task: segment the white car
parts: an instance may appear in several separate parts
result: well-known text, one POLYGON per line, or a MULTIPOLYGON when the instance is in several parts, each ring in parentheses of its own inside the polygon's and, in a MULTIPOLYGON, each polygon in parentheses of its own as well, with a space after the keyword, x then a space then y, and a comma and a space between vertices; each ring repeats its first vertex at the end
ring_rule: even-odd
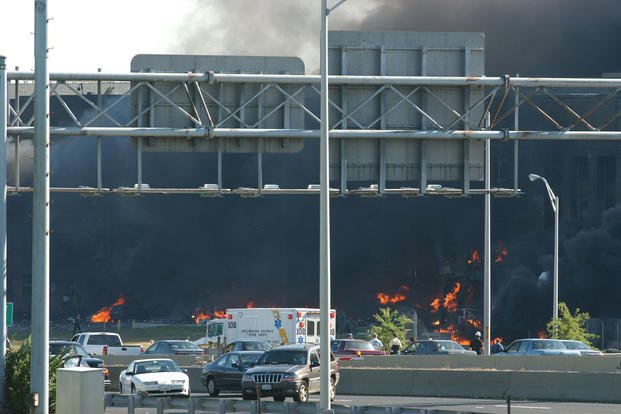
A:
POLYGON ((120 373, 119 378, 119 388, 121 394, 135 394, 145 396, 180 396, 189 397, 190 393, 189 379, 186 373, 181 370, 173 360, 169 359, 143 359, 132 361, 127 368, 120 373))

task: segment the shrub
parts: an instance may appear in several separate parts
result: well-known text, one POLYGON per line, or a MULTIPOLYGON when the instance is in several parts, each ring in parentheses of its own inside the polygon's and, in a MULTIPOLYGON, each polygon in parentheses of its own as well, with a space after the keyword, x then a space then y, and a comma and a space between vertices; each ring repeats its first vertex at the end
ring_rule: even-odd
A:
MULTIPOLYGON (((9 349, 6 356, 5 380, 6 388, 6 398, 5 407, 8 412, 18 414, 27 414, 31 411, 27 401, 30 390, 31 341, 29 336, 18 349, 14 351, 9 349)), ((49 412, 54 414, 56 401, 56 369, 63 366, 66 358, 64 355, 57 355, 50 358, 49 367, 49 412)))

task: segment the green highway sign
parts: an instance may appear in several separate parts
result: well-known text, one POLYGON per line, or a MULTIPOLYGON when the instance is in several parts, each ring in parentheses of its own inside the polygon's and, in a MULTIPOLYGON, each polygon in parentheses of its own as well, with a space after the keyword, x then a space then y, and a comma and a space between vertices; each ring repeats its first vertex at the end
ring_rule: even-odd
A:
POLYGON ((5 311, 6 319, 6 326, 12 326, 13 322, 13 302, 7 302, 6 305, 6 313, 5 311))

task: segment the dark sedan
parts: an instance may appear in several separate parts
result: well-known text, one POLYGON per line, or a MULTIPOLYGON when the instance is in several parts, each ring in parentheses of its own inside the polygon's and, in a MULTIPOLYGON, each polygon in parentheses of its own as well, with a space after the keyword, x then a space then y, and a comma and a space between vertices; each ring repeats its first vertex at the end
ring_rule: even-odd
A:
POLYGON ((273 348, 270 343, 266 341, 258 340, 237 340, 239 341, 234 341, 226 345, 223 350, 223 353, 226 353, 234 351, 267 351, 273 348))
POLYGON ((477 355, 475 351, 467 350, 455 341, 447 340, 424 340, 412 342, 400 354, 413 355, 448 355, 452 354, 471 355, 477 355))
POLYGON ((384 351, 375 349, 369 341, 353 339, 338 339, 331 341, 331 351, 336 358, 340 360, 348 360, 354 357, 359 357, 367 355, 385 355, 384 351))
POLYGON ((69 359, 66 361, 65 366, 80 366, 101 369, 104 376, 104 386, 108 387, 111 383, 109 376, 109 370, 105 367, 102 359, 93 357, 85 350, 81 344, 75 342, 60 340, 51 340, 49 343, 49 356, 62 355, 66 355, 69 359))
POLYGON ((248 369, 254 366, 259 359, 264 353, 264 351, 233 351, 221 356, 213 362, 204 366, 202 372, 201 381, 206 388, 210 396, 218 396, 220 392, 224 391, 235 392, 241 392, 241 381, 243 373, 248 369))
POLYGON ((158 340, 149 346, 144 353, 146 354, 169 355, 203 355, 204 351, 193 343, 186 340, 158 340))

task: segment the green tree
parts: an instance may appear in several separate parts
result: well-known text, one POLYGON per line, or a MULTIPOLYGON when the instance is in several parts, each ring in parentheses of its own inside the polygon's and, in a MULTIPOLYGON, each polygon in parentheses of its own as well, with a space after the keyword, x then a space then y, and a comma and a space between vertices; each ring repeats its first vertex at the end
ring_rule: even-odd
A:
POLYGON ((597 335, 589 333, 584 326, 590 317, 589 312, 581 312, 577 307, 573 315, 564 301, 558 304, 559 317, 547 323, 547 330, 549 338, 573 340, 578 340, 590 346, 591 345, 590 340, 598 337, 597 335))
POLYGON ((388 351, 388 344, 395 333, 402 342, 405 342, 406 324, 411 324, 412 320, 406 316, 401 314, 396 310, 392 310, 387 307, 384 308, 379 308, 379 312, 373 315, 373 317, 377 323, 370 328, 370 333, 375 333, 382 342, 384 346, 384 350, 388 351))
MULTIPOLYGON (((26 414, 30 412, 30 408, 27 404, 27 397, 30 392, 31 339, 27 338, 18 350, 13 351, 9 350, 6 355, 5 384, 6 382, 6 400, 5 407, 10 413, 21 414, 26 414)), ((65 355, 57 355, 50 358, 49 369, 49 407, 50 413, 55 413, 56 397, 56 369, 63 366, 67 358, 65 355)))

